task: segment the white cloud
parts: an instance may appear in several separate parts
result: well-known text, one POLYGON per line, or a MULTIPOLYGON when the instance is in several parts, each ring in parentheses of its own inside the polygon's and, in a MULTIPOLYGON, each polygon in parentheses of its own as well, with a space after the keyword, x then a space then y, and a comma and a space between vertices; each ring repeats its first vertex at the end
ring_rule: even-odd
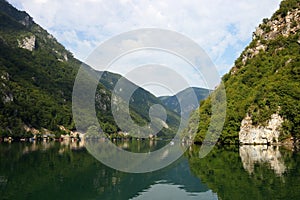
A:
POLYGON ((195 41, 206 51, 218 68, 219 72, 222 74, 228 71, 233 64, 237 54, 241 52, 250 39, 255 28, 265 17, 270 17, 274 11, 279 7, 280 0, 193 0, 186 1, 180 0, 166 0, 162 1, 156 0, 111 0, 107 1, 101 0, 78 0, 74 1, 66 0, 8 0, 12 3, 22 9, 27 11, 34 19, 38 23, 50 32, 80 59, 84 60, 101 42, 123 32, 140 28, 151 27, 169 29, 183 34, 189 37, 195 41))
POLYGON ((35 3, 47 3, 48 0, 34 0, 35 3))

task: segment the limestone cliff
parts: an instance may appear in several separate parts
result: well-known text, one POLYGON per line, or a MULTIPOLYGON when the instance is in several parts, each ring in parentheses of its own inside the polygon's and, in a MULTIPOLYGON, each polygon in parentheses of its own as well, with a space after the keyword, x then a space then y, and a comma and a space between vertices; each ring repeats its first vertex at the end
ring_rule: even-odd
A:
POLYGON ((266 126, 261 125, 255 126, 252 124, 252 120, 250 116, 248 115, 242 120, 239 135, 239 139, 240 143, 245 144, 267 144, 278 143, 278 141, 280 133, 280 129, 282 125, 283 120, 281 116, 276 113, 272 115, 266 126))
POLYGON ((33 34, 32 36, 26 37, 22 40, 23 41, 18 40, 19 47, 22 48, 26 49, 30 51, 33 51, 35 48, 36 42, 36 38, 33 34))
MULTIPOLYGON (((231 70, 226 74, 222 78, 226 91, 226 100, 227 104, 226 113, 226 117, 222 132, 219 138, 219 143, 227 143, 268 144, 281 142, 286 140, 291 141, 297 141, 300 137, 300 106, 299 102, 300 96, 300 0, 283 0, 279 8, 270 19, 263 19, 262 22, 254 31, 252 40, 235 62, 231 70)), ((206 138, 206 134, 211 121, 211 98, 207 98, 202 104, 199 111, 201 119, 198 126, 189 125, 190 127, 197 128, 198 132, 195 138, 195 142, 201 143, 206 138)), ((217 94, 218 89, 212 94, 217 94)))
MULTIPOLYGON (((287 37, 292 36, 290 35, 295 35, 299 32, 300 28, 300 9, 297 9, 287 12, 286 16, 279 16, 272 19, 264 19, 262 24, 259 25, 253 33, 253 38, 252 45, 247 48, 241 55, 243 66, 248 62, 246 61, 257 55, 262 51, 264 51, 268 49, 267 41, 273 40, 280 35, 287 37)), ((237 66, 234 66, 231 71, 231 74, 234 74, 238 71, 237 66)), ((300 36, 297 42, 300 44, 300 36)))

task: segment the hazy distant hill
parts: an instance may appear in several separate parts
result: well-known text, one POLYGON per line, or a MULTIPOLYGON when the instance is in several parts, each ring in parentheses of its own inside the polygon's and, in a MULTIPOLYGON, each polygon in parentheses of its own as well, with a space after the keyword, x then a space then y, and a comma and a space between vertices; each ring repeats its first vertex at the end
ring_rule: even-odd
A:
POLYGON ((180 115, 181 113, 181 109, 182 109, 182 116, 187 117, 185 118, 189 117, 190 113, 194 110, 199 107, 199 105, 200 101, 208 97, 210 90, 201 88, 191 87, 192 88, 187 88, 182 91, 178 92, 176 95, 172 96, 165 96, 159 97, 159 98, 166 107, 180 115), (181 108, 180 106, 180 105, 183 100, 186 101, 191 102, 186 104, 188 104, 188 106, 181 108), (194 96, 198 99, 199 104, 194 104, 191 100, 194 96))

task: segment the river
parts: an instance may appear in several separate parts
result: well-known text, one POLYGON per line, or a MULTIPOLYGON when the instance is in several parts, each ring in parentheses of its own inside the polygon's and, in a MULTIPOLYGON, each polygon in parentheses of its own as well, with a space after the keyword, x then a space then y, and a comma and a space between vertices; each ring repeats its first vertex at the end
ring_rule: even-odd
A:
MULTIPOLYGON (((44 142, 40 143, 0 143, 0 199, 45 199, 141 199, 248 199, 300 199, 300 153, 287 147, 253 146, 237 146, 215 147, 212 152, 204 158, 198 158, 199 146, 191 146, 180 159, 167 167, 158 171, 141 174, 133 174, 121 172, 106 166, 89 154, 83 144, 77 143, 44 142)), ((141 151, 145 151, 149 147, 149 141, 127 142, 118 142, 121 146, 134 150, 136 146, 141 151)), ((150 145, 160 146, 158 142, 150 145)))

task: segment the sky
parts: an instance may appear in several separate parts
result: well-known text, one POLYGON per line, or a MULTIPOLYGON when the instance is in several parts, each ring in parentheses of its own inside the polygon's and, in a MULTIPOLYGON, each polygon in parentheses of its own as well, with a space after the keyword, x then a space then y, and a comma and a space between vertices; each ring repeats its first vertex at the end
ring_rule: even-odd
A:
MULTIPOLYGON (((263 18, 269 18, 279 8, 280 0, 163 0, 73 0, 7 0, 20 10, 24 10, 33 17, 34 21, 43 27, 79 59, 85 61, 99 45, 117 35, 125 32, 143 28, 159 28, 174 31, 184 35, 197 43, 207 54, 212 61, 220 76, 228 72, 244 48, 248 45, 252 38, 252 34, 257 26, 261 23, 263 18)), ((192 86, 201 86, 205 87, 204 81, 196 81, 197 75, 194 80, 189 80, 192 86)), ((157 95, 163 95, 164 91, 153 91, 157 95)), ((115 69, 115 72, 124 73, 115 69)), ((146 62, 143 64, 150 64, 146 62)))

